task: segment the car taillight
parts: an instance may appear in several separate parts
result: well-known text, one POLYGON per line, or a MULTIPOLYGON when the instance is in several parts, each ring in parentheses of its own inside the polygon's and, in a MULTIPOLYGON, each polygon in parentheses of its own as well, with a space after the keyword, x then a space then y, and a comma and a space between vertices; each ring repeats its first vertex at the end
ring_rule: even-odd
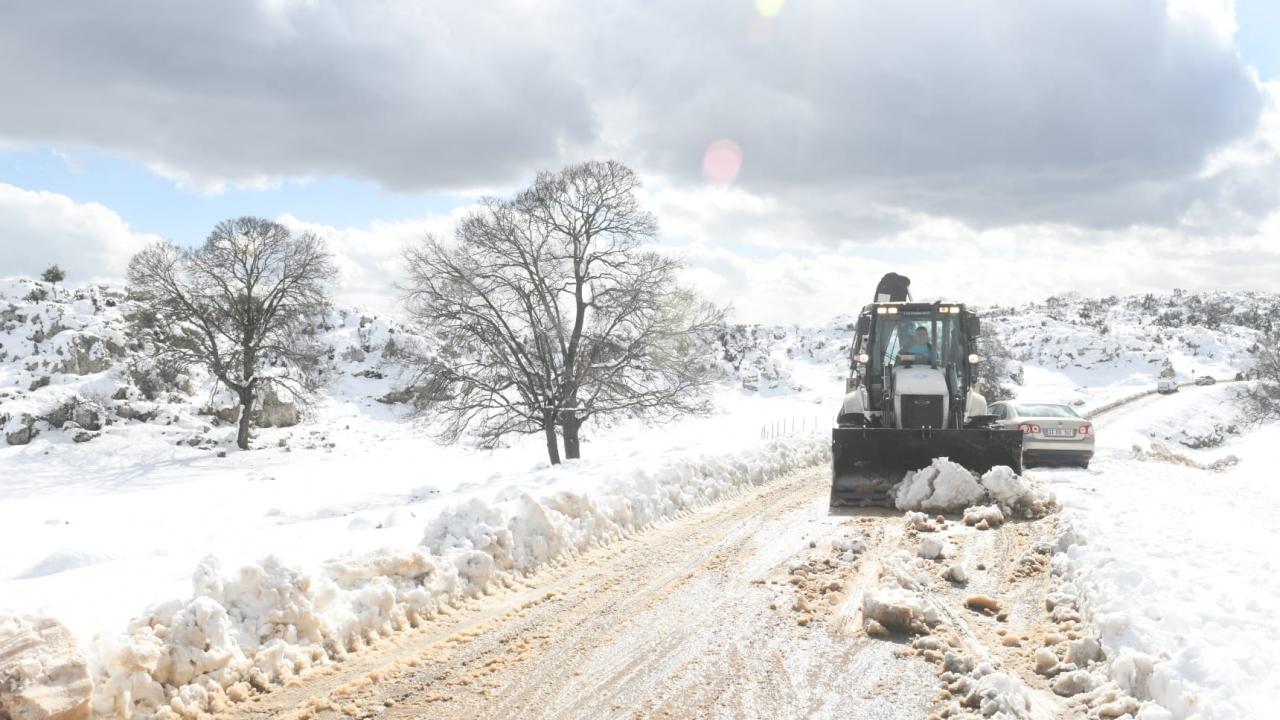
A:
POLYGON ((1092 429, 1091 424, 1085 423, 1080 426, 1078 430, 1079 434, 1084 436, 1091 435, 1092 429))
POLYGON ((1037 425, 1028 423, 1024 423, 1020 425, 1020 427, 1024 434, 1029 434, 1036 433, 1040 432, 1041 428, 1037 425))

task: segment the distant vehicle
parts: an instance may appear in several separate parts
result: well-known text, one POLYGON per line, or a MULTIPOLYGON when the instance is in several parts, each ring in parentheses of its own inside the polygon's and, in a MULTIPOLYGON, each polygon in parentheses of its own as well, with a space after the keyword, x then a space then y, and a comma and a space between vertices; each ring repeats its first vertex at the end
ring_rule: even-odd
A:
POLYGON ((1042 464, 1068 464, 1087 468, 1094 452, 1095 438, 1091 422, 1077 414, 1070 405, 1061 404, 1002 401, 991 405, 988 412, 995 416, 998 426, 1008 429, 1020 429, 1023 434, 1023 465, 1042 464))
POLYGON ((1162 379, 1158 381, 1157 392, 1161 394, 1169 394, 1178 392, 1178 384, 1173 379, 1162 379))
POLYGON ((1196 378, 1195 383, 1198 386, 1205 386, 1212 385, 1216 383, 1216 379, 1212 376, 1204 375, 1196 378))

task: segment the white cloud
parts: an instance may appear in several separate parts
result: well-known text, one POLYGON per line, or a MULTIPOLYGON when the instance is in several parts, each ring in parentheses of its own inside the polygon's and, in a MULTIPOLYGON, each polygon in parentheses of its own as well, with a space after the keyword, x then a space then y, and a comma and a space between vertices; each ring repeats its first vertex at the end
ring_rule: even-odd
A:
POLYGON ((445 238, 451 237, 455 225, 470 208, 464 207, 445 214, 433 214, 419 218, 390 222, 377 220, 362 228, 341 228, 310 222, 287 213, 276 220, 296 232, 309 231, 324 239, 338 266, 335 300, 339 303, 377 311, 396 310, 400 296, 399 286, 404 279, 403 253, 406 247, 421 240, 430 234, 445 238))
POLYGON ((715 244, 697 244, 674 250, 688 265, 685 281, 717 302, 734 306, 733 319, 742 322, 815 324, 839 314, 852 313, 871 300, 876 282, 885 272, 898 272, 912 278, 913 295, 919 299, 946 299, 984 305, 1007 305, 1043 299, 1051 295, 1074 291, 1090 296, 1170 291, 1176 287, 1192 290, 1226 289, 1280 291, 1280 214, 1275 214, 1253 235, 1229 239, 1187 240, 1158 229, 1138 229, 1100 234, 1066 226, 1028 226, 979 231, 953 221, 930 220, 895 236, 872 243, 850 244, 838 249, 806 253, 780 252, 746 255, 715 244))
POLYGON ((67 274, 67 282, 74 284, 98 281, 119 281, 124 277, 129 259, 139 250, 159 238, 153 235, 135 232, 116 212, 98 203, 78 203, 65 195, 27 190, 0 182, 0 251, 4 255, 0 266, 5 274, 36 276, 50 264, 58 264, 67 274))
POLYGON ((0 119, 0 141, 81 144, 128 154, 190 188, 215 191, 228 183, 256 186, 289 179, 343 175, 396 189, 447 190, 523 183, 534 171, 605 152, 671 182, 698 182, 707 143, 726 138, 742 149, 738 187, 797 208, 811 221, 863 238, 862 223, 894 212, 954 216, 981 227, 1042 222, 1113 228, 1139 223, 1171 225, 1188 206, 1218 191, 1196 177, 1208 156, 1253 132, 1262 100, 1256 80, 1233 46, 1234 14, 1231 0, 976 0, 972 2, 827 0, 787 3, 766 19, 751 2, 692 3, 681 0, 606 5, 586 0, 426 3, 409 0, 230 0, 221 3, 124 1, 106 4, 25 3, 12 8, 0 28, 0 64, 24 70, 0 75, 0 94, 10 101, 0 119))

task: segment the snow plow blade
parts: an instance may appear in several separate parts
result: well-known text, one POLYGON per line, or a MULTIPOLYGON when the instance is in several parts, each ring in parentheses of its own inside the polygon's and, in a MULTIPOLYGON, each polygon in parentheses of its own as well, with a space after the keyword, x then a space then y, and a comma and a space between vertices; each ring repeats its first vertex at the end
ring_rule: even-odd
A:
POLYGON ((1007 465, 1020 474, 1022 470, 1023 435, 1020 430, 970 429, 900 429, 835 427, 832 436, 833 470, 830 507, 847 506, 892 505, 888 490, 908 471, 918 470, 930 465, 935 458, 945 457, 976 473, 983 473, 998 465, 1007 465))

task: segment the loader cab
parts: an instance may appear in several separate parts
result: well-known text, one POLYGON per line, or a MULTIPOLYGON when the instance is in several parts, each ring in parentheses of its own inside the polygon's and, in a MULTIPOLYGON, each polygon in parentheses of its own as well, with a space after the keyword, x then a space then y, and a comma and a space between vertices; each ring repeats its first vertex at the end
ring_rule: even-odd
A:
POLYGON ((885 386, 888 374, 893 368, 921 366, 944 371, 953 390, 971 388, 976 378, 976 368, 973 362, 979 325, 978 318, 958 303, 877 303, 864 307, 858 321, 856 337, 851 354, 851 386, 866 385, 869 410, 881 411, 886 400, 885 386))

